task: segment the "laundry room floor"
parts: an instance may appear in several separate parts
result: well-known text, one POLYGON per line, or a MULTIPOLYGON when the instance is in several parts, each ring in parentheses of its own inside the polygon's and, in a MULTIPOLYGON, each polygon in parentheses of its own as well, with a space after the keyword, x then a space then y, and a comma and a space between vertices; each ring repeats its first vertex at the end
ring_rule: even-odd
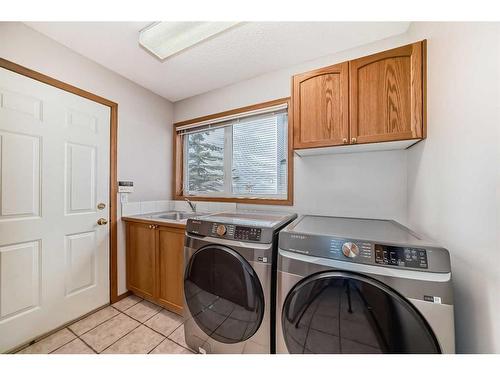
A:
POLYGON ((195 354, 188 349, 184 339, 184 318, 136 296, 132 295, 112 305, 103 308, 17 352, 17 354, 195 354))

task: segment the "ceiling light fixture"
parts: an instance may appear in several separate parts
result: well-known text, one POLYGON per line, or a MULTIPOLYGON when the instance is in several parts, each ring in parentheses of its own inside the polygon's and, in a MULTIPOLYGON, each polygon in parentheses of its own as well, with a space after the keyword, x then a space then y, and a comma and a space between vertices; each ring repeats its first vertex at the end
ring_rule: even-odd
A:
POLYGON ((240 22, 156 22, 140 31, 139 42, 141 45, 160 59, 163 60, 173 55, 183 51, 227 30, 240 22))

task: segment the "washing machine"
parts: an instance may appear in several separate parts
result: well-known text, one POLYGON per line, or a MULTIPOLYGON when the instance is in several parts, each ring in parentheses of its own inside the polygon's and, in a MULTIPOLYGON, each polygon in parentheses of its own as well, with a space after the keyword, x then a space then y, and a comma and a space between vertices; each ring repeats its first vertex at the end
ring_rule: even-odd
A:
POLYGON ((185 264, 184 287, 186 321, 184 325, 185 339, 187 345, 196 352, 205 353, 271 353, 275 351, 274 345, 275 341, 275 280, 278 237, 279 230, 297 217, 296 214, 240 211, 219 213, 187 220, 185 246, 185 264))
POLYGON ((277 353, 412 353, 455 353, 454 327, 454 313, 450 259, 448 251, 394 221, 352 218, 313 216, 306 215, 300 217, 280 232, 277 273, 277 353))

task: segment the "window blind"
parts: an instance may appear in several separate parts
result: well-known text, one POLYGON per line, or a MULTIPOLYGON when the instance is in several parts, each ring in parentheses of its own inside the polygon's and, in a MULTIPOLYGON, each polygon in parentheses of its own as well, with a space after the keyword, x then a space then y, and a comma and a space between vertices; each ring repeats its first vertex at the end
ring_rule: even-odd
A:
POLYGON ((188 134, 194 132, 221 127, 229 126, 238 122, 245 121, 249 118, 257 119, 260 115, 265 117, 271 114, 287 113, 287 103, 282 104, 278 105, 256 110, 244 112, 203 121, 193 123, 176 127, 176 132, 182 134, 188 134))

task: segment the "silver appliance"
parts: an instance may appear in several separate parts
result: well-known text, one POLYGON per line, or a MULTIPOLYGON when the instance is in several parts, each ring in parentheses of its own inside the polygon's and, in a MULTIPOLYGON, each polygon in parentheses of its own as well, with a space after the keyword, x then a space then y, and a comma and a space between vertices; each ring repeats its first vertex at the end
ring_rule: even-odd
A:
POLYGON ((277 344, 276 353, 455 353, 454 329, 454 313, 449 252, 445 249, 437 246, 394 221, 350 218, 313 216, 302 216, 289 225, 280 232, 277 276, 277 344))
POLYGON ((296 214, 247 211, 235 211, 215 214, 189 219, 186 226, 185 249, 185 266, 184 285, 186 321, 184 325, 186 343, 193 351, 204 353, 274 353, 275 279, 277 247, 279 230, 296 218, 296 214))

